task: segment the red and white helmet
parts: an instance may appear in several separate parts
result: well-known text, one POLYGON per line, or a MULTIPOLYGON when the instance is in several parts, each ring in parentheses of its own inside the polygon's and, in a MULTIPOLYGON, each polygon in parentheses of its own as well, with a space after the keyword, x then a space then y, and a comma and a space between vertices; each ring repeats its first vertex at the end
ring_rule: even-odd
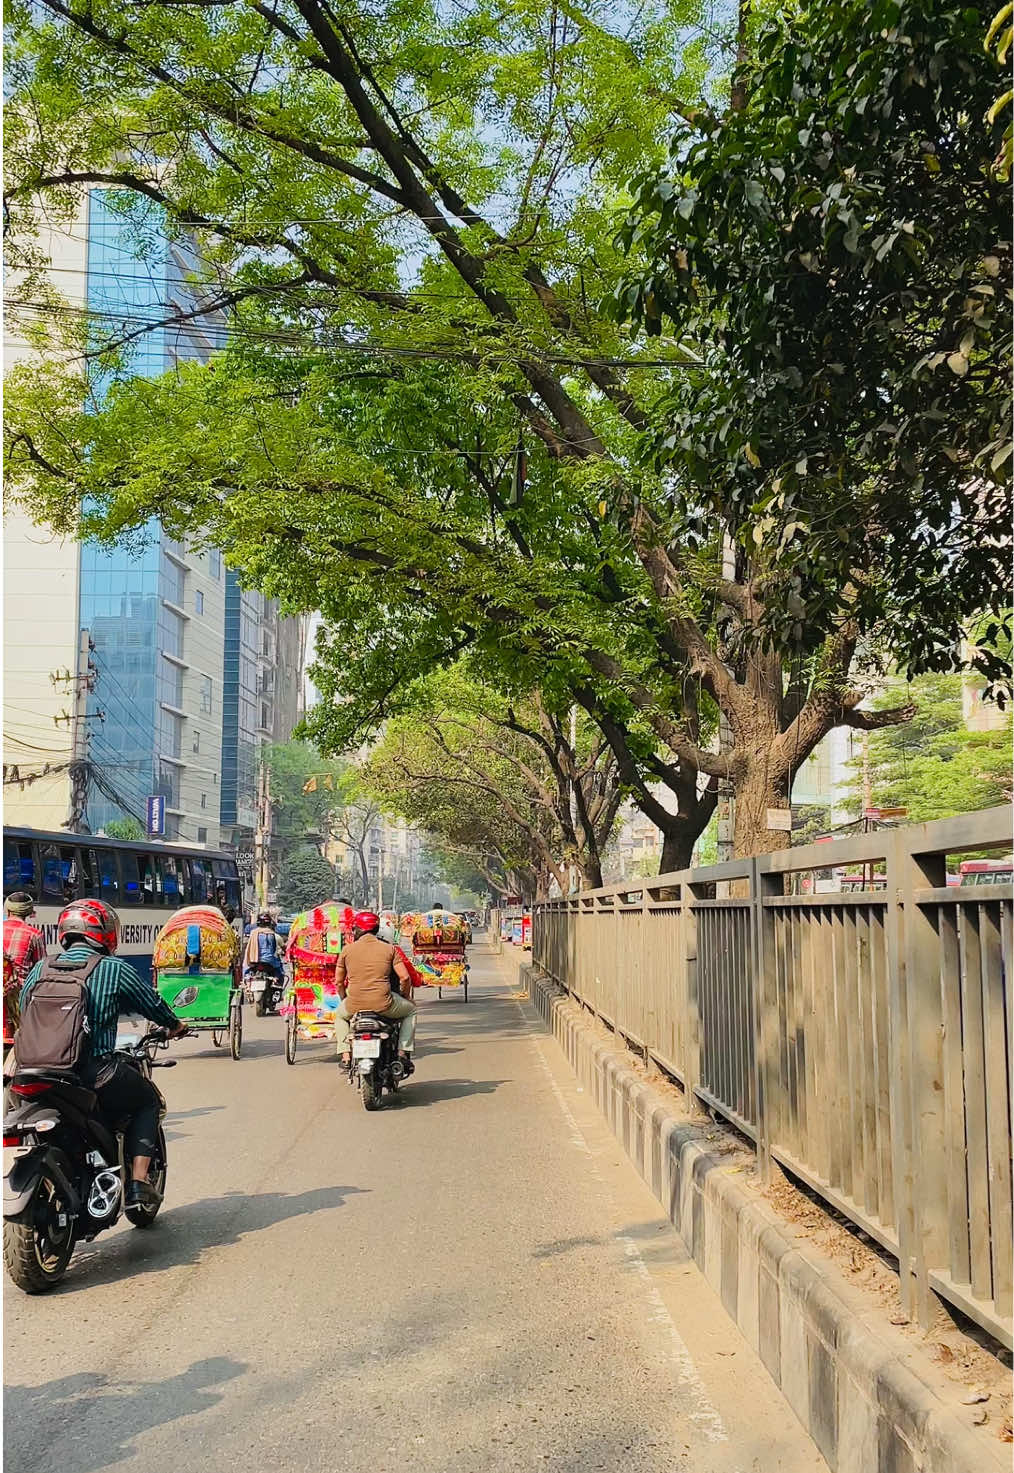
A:
POLYGON ((67 947, 77 938, 83 939, 111 954, 117 951, 120 933, 119 916, 113 907, 97 899, 86 898, 76 901, 65 908, 58 918, 57 933, 60 946, 67 947))
POLYGON ((355 930, 362 933, 375 933, 379 930, 380 918, 375 912, 364 910, 356 913, 353 919, 353 925, 355 930))

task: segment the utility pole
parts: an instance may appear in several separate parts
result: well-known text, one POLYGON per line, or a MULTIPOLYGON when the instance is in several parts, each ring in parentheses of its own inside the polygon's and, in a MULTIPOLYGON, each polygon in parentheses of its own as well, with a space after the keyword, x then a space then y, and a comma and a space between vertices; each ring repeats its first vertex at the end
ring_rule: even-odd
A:
POLYGON ((254 836, 255 882, 255 892, 258 908, 266 907, 268 886, 268 859, 270 816, 270 796, 269 775, 266 764, 261 756, 258 772, 257 823, 254 836))
POLYGON ((73 710, 53 718, 56 725, 66 721, 71 730, 71 753, 70 772, 71 788, 69 814, 64 826, 74 833, 90 833, 87 812, 89 782, 90 735, 89 726, 90 719, 104 720, 104 712, 88 713, 88 698, 95 688, 98 676, 97 667, 91 658, 94 646, 88 629, 80 629, 76 672, 53 673, 50 678, 54 686, 62 683, 70 685, 73 691, 73 710))

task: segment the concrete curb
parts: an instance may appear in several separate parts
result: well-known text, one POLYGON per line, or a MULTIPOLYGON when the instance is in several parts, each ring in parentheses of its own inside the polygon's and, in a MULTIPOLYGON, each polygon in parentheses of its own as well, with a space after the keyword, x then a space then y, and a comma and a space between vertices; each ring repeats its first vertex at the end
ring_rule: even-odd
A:
POLYGON ((738 1186, 695 1137, 700 1131, 671 1113, 655 1091, 626 1066, 623 1054, 594 1035, 579 1005, 531 964, 521 964, 520 976, 538 1011, 650 1189, 654 1193, 733 1320, 758 1354, 834 1473, 982 1473, 1011 1467, 996 1437, 964 1423, 956 1386, 951 1405, 945 1392, 922 1377, 911 1344, 878 1317, 834 1268, 794 1243, 776 1213, 738 1186))

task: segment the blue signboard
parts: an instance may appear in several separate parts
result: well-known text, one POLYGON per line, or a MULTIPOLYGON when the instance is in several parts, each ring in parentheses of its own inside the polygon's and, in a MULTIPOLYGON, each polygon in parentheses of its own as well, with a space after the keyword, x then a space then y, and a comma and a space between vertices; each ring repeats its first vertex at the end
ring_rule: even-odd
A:
POLYGON ((163 837, 165 833, 165 821, 166 801, 164 796, 149 796, 146 800, 146 823, 148 837, 163 837))

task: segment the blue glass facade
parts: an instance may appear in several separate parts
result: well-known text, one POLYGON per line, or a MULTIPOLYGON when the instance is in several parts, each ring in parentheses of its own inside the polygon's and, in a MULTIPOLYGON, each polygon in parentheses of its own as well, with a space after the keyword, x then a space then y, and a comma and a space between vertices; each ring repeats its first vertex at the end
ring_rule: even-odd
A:
POLYGON ((242 591, 235 573, 226 568, 224 669, 223 682, 223 732, 220 818, 224 838, 226 829, 246 826, 255 801, 257 753, 257 688, 258 634, 263 605, 260 595, 242 591))
MULTIPOLYGON (((87 813, 93 830, 129 813, 143 819, 146 795, 162 792, 172 807, 179 799, 178 772, 161 758, 180 755, 182 721, 162 707, 181 704, 181 671, 161 656, 161 650, 183 657, 183 621, 164 607, 164 600, 180 603, 182 572, 165 554, 160 524, 153 520, 147 528, 147 545, 139 555, 85 544, 81 553, 79 612, 81 627, 90 630, 99 676, 90 711, 104 711, 105 720, 89 722, 93 758, 110 787, 123 801, 118 803, 92 788, 87 813)), ((112 209, 107 191, 93 190, 88 203, 87 304, 104 334, 122 327, 124 333, 163 314, 169 294, 169 281, 179 277, 157 214, 149 214, 147 233, 112 209), (139 254, 138 241, 145 241, 143 260, 139 254)), ((132 346, 127 369, 133 374, 155 376, 163 373, 177 355, 175 343, 171 352, 162 328, 141 335, 132 346)), ((100 396, 109 389, 109 377, 94 386, 100 396)))

